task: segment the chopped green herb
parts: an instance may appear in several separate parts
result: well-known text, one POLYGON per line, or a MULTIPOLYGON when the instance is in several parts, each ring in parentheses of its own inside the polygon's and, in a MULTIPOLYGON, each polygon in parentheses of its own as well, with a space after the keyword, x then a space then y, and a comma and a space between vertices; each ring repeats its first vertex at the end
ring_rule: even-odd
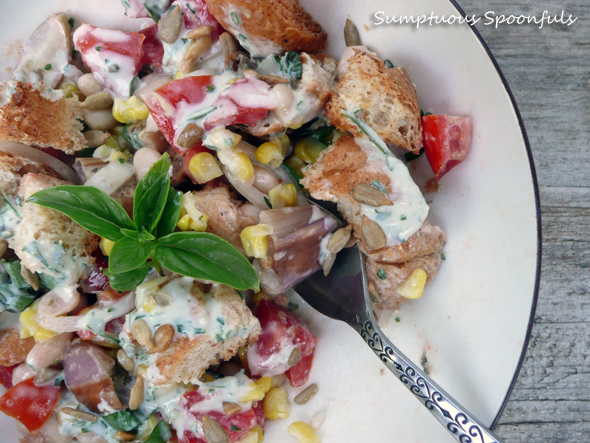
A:
POLYGON ((293 168, 285 163, 284 164, 283 162, 282 167, 288 171, 289 173, 294 179, 301 189, 305 188, 300 183, 300 181, 302 178, 293 168))
POLYGON ((110 427, 118 431, 123 431, 128 432, 133 430, 137 428, 141 423, 139 419, 129 410, 123 410, 104 416, 103 418, 107 423, 110 427))
POLYGON ((378 273, 377 271, 377 276, 382 280, 386 280, 387 276, 385 270, 383 269, 379 269, 378 273))
POLYGON ((407 220, 407 217, 405 215, 401 215, 400 218, 401 221, 403 221, 407 220))
POLYGON ((137 90, 141 88, 142 83, 138 76, 134 76, 131 81, 130 86, 130 96, 134 95, 137 90))
POLYGON ((177 326, 177 331, 180 333, 184 333, 184 329, 183 325, 179 324, 177 326))
POLYGON ((242 429, 238 427, 233 424, 231 424, 230 430, 231 432, 238 431, 238 432, 242 430, 242 429))
POLYGON ((384 65, 389 69, 394 68, 394 66, 392 62, 388 59, 385 59, 384 61, 384 65))
POLYGON ((231 15, 230 13, 233 22, 235 23, 233 24, 239 25, 240 23, 239 17, 238 16, 236 12, 234 11, 235 12, 231 12, 231 15))
POLYGON ((215 91, 215 85, 208 85, 207 88, 206 88, 209 93, 210 91, 210 93, 215 91))
POLYGON ((374 187, 385 194, 387 194, 387 191, 385 187, 377 180, 372 180, 372 183, 373 187, 374 187))
POLYGON ((188 2, 186 3, 185 3, 188 9, 194 14, 196 14, 196 10, 194 10, 188 2))
POLYGON ((445 261, 446 260, 446 256, 445 256, 444 252, 441 251, 441 260, 445 261))
POLYGON ((217 320, 221 325, 225 325, 225 319, 222 317, 218 317, 217 320))
POLYGON ((396 317, 395 320, 398 324, 400 321, 400 317, 396 317))
POLYGON ((291 312, 293 312, 299 309, 299 308, 298 304, 290 302, 289 302, 286 307, 287 310, 291 312))
POLYGON ((126 162, 127 161, 123 158, 119 158, 119 162, 122 164, 125 164, 126 162))
POLYGON ((238 36, 238 39, 243 41, 247 40, 247 37, 244 35, 240 33, 238 36))
POLYGON ((44 70, 48 70, 47 71, 52 69, 52 64, 46 64, 44 68, 44 70))
POLYGON ((282 56, 274 56, 274 60, 277 64, 280 71, 292 80, 300 80, 302 76, 302 63, 299 54, 295 51, 291 51, 282 56))
POLYGON ((102 50, 102 46, 96 46, 95 49, 96 51, 100 52, 102 50))
POLYGON ((68 20, 68 23, 71 31, 73 29, 75 22, 73 17, 70 17, 68 20))
POLYGON ((266 204, 270 209, 272 209, 272 205, 271 203, 265 195, 264 197, 263 197, 266 204))
POLYGON ((113 64, 107 68, 107 71, 110 73, 115 73, 119 71, 120 69, 119 65, 115 64, 113 64))

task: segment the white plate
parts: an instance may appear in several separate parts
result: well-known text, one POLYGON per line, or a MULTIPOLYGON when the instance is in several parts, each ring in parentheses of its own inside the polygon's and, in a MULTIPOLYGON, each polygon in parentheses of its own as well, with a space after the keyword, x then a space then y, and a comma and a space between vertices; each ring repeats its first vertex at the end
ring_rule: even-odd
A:
MULTIPOLYGON (((489 426, 498 417, 520 365, 536 300, 539 272, 539 211, 533 162, 522 124, 505 81, 486 47, 467 25, 422 26, 418 29, 411 25, 373 25, 375 12, 384 11, 385 15, 459 15, 458 9, 446 0, 379 1, 303 0, 308 9, 330 35, 328 53, 337 56, 343 51, 342 27, 348 16, 359 28, 363 42, 382 57, 407 68, 417 87, 421 107, 439 113, 470 115, 474 122, 473 148, 467 159, 442 179, 440 192, 426 196, 431 203, 430 220, 444 228, 448 236, 444 260, 435 280, 420 300, 407 303, 394 315, 385 330, 391 339, 414 361, 420 361, 425 353, 432 377, 489 426)), ((300 314, 319 338, 310 381, 319 385, 319 394, 305 406, 293 406, 288 420, 269 423, 265 441, 269 443, 296 441, 285 434, 285 426, 296 420, 310 421, 315 414, 325 414, 325 421, 319 432, 323 442, 424 442, 453 441, 446 432, 386 369, 351 328, 302 307, 300 314)), ((101 26, 134 28, 133 20, 122 18, 123 9, 118 1, 22 0, 3 2, 0 19, 1 37, 5 67, 14 64, 15 38, 23 41, 49 13, 60 10, 74 15, 77 23, 84 21, 101 26)), ((12 420, 2 416, 0 422, 8 442, 17 440, 12 420)))

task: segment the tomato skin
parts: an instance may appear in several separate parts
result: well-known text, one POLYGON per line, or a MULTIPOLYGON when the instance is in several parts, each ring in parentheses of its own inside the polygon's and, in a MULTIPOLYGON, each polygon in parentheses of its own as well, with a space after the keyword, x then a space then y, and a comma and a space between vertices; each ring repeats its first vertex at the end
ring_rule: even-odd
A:
MULTIPOLYGON (((251 429, 257 424, 263 427, 264 423, 260 421, 258 416, 259 412, 254 406, 247 411, 235 413, 230 416, 224 413, 213 411, 203 413, 190 411, 192 406, 206 399, 207 398, 197 391, 189 391, 183 395, 180 406, 184 409, 198 421, 202 423, 202 417, 206 416, 217 421, 226 431, 229 437, 231 442, 235 442, 244 436, 251 429)), ((179 435, 179 443, 207 443, 206 439, 202 436, 196 436, 192 431, 186 431, 183 435, 179 435)), ((261 401, 257 403, 261 406, 261 401)))
POLYGON ((51 385, 35 386, 33 377, 19 383, 6 392, 0 399, 0 410, 9 416, 15 418, 25 425, 30 432, 36 431, 42 427, 54 410, 59 398, 60 392, 60 387, 51 385))
POLYGON ((444 114, 442 115, 428 115, 422 117, 424 146, 425 154, 434 173, 438 180, 459 163, 463 161, 470 149, 472 136, 472 123, 470 117, 464 117, 448 116, 444 114))
POLYGON ((184 24, 187 29, 194 29, 206 25, 211 26, 212 30, 211 37, 214 42, 218 40, 219 36, 224 30, 211 13, 207 5, 205 0, 179 0, 179 4, 183 13, 183 18, 184 24))
POLYGON ((146 36, 142 46, 142 55, 139 63, 140 67, 149 64, 155 67, 159 67, 162 65, 162 61, 164 54, 164 49, 161 41, 158 36, 158 28, 157 23, 138 32, 146 36))
POLYGON ((296 366, 286 369, 285 373, 292 387, 301 386, 306 383, 310 372, 315 348, 317 341, 317 337, 292 313, 269 300, 263 299, 259 304, 255 314, 259 320, 263 331, 255 344, 248 347, 248 359, 250 369, 254 375, 265 375, 265 370, 273 368, 256 367, 256 363, 260 358, 266 361, 274 354, 279 354, 286 348, 293 345, 299 346, 301 353, 301 358, 296 366))

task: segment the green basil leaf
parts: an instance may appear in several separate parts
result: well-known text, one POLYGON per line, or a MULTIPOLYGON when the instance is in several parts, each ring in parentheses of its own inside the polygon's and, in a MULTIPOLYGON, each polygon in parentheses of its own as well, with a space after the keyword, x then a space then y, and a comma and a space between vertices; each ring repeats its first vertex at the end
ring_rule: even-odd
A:
POLYGON ((154 233, 157 238, 165 236, 173 232, 178 221, 182 203, 182 192, 172 189, 170 189, 162 215, 154 233))
POLYGON ((148 440, 144 443, 165 443, 172 438, 172 433, 169 426, 166 422, 162 421, 154 428, 148 440))
POLYGON ((116 430, 128 432, 133 430, 137 428, 142 422, 129 410, 123 410, 107 415, 103 416, 103 418, 107 423, 111 427, 116 430))
POLYGON ((225 284, 241 290, 252 288, 258 290, 259 286, 259 279, 250 262, 236 249, 226 241, 210 233, 194 232, 176 232, 163 237, 158 240, 155 251, 155 257, 163 266, 172 271, 189 277, 208 280, 225 284))
POLYGON ((144 229, 140 230, 142 231, 133 230, 121 229, 121 233, 127 238, 140 243, 155 240, 155 237, 144 229))
POLYGON ((110 197, 104 192, 94 187, 84 186, 62 185, 40 191, 31 196, 28 201, 59 211, 70 217, 74 221, 91 232, 115 242, 123 237, 121 229, 134 229, 133 223, 128 215, 121 205, 110 197))
POLYGON ((15 285, 17 289, 22 290, 28 291, 33 289, 30 284, 25 281, 21 274, 21 260, 1 260, 5 271, 14 285, 15 285))
POLYGON ((123 238, 114 243, 109 258, 109 271, 113 273, 124 273, 137 268, 146 262, 154 247, 155 243, 154 241, 142 242, 138 242, 128 238, 123 238))
POLYGON ((112 288, 118 291, 131 291, 141 284, 145 279, 151 267, 149 263, 145 263, 138 268, 122 273, 111 273, 107 269, 103 271, 109 278, 110 284, 112 288))
POLYGON ((166 204, 170 186, 170 177, 168 173, 171 163, 168 154, 165 153, 150 169, 138 184, 135 191, 133 212, 135 225, 138 230, 142 228, 151 233, 153 231, 161 217, 166 204))

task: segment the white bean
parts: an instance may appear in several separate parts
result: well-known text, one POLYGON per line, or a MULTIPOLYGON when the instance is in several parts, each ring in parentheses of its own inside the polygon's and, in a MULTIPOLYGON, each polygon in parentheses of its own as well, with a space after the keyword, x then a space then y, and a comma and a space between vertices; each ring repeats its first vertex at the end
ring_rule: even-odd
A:
POLYGON ((62 333, 48 340, 37 342, 26 357, 26 362, 29 367, 36 371, 38 371, 51 365, 58 361, 62 360, 73 338, 73 333, 62 333))
POLYGON ((254 224, 258 224, 260 220, 259 221, 259 216, 261 209, 257 206, 251 203, 245 203, 240 207, 240 211, 243 216, 248 217, 252 217, 254 220, 254 224))
POLYGON ((36 372, 30 368, 24 361, 14 369, 12 375, 12 382, 13 386, 25 380, 34 376, 36 372))
POLYGON ((133 164, 138 180, 141 180, 149 170, 153 164, 157 162, 161 158, 161 154, 156 150, 148 147, 145 147, 138 150, 135 154, 133 158, 133 164))
POLYGON ((91 129, 104 131, 108 131, 121 124, 113 117, 111 109, 95 110, 90 110, 84 109, 83 114, 84 120, 91 129))
POLYGON ((95 93, 100 92, 104 89, 102 85, 97 81, 92 73, 88 73, 81 76, 77 81, 77 85, 81 92, 87 97, 95 93))
POLYGON ((273 174, 269 171, 264 168, 254 164, 254 181, 253 185, 256 189, 265 194, 268 194, 268 192, 279 184, 279 179, 273 174))
POLYGON ((295 101, 295 97, 293 91, 285 84, 279 84, 272 87, 271 95, 275 104, 275 114, 279 121, 283 126, 288 127, 291 123, 293 106, 295 101))

